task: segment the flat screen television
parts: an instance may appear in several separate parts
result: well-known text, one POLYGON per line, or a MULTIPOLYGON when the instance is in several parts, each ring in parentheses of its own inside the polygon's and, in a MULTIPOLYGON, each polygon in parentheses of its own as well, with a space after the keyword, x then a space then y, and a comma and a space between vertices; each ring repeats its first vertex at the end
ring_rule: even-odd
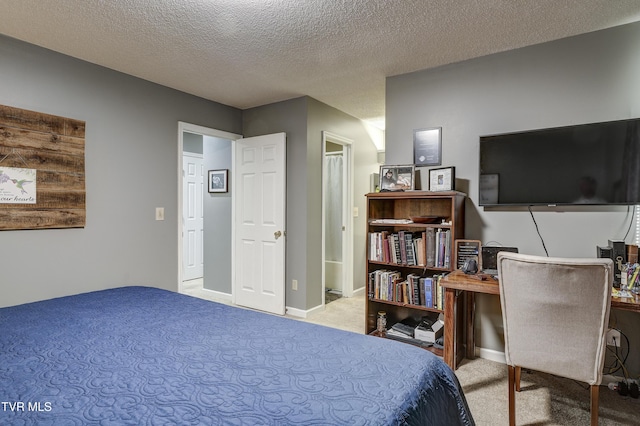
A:
POLYGON ((479 204, 483 206, 532 205, 606 205, 610 204, 625 205, 640 203, 640 119, 625 120, 586 124, 494 135, 481 136, 479 144, 480 149, 479 204))

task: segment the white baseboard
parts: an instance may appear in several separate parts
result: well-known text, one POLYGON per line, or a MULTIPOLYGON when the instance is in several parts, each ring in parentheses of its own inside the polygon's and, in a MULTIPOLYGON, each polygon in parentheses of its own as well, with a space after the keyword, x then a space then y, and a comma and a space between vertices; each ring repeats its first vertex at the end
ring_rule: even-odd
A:
POLYGON ((360 296, 361 294, 364 295, 365 293, 365 287, 362 287, 353 291, 353 296, 360 296))
POLYGON ((289 315, 301 318, 306 318, 311 314, 318 311, 322 311, 325 307, 323 305, 319 305, 315 307, 308 310, 304 310, 296 308, 290 307, 286 307, 286 315, 289 315))
POLYGON ((475 351, 476 356, 485 359, 501 363, 506 364, 506 360, 504 352, 497 351, 495 350, 476 347, 474 353, 475 351))

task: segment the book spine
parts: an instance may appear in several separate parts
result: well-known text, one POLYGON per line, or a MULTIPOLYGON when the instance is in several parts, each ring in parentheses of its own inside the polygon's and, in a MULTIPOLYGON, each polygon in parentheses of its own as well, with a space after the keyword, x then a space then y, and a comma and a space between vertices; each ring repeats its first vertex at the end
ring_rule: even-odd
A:
POLYGON ((426 277, 424 280, 424 286, 425 302, 424 306, 428 308, 432 308, 434 307, 433 302, 434 298, 433 297, 433 291, 432 287, 433 279, 430 277, 426 277))
POLYGON ((426 231, 426 267, 435 267, 435 228, 429 227, 426 231))

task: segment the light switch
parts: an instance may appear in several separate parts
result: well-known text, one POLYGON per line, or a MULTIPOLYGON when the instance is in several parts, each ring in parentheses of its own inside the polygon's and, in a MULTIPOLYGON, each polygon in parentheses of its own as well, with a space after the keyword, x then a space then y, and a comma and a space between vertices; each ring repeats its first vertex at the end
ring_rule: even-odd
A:
POLYGON ((359 215, 359 211, 358 207, 353 207, 353 217, 358 217, 359 215))
POLYGON ((164 220, 164 208, 162 207, 157 207, 156 210, 156 219, 157 221, 161 221, 164 220))

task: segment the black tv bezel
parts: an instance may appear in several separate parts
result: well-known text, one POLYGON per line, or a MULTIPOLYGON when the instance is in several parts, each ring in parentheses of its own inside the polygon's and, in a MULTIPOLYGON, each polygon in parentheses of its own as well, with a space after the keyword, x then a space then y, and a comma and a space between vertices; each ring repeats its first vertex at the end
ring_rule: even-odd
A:
POLYGON ((636 202, 616 202, 594 203, 576 203, 568 202, 546 203, 541 202, 517 203, 483 203, 480 192, 481 166, 481 147, 482 139, 485 138, 514 135, 527 134, 552 130, 556 130, 569 129, 606 124, 637 122, 640 124, 640 117, 634 118, 583 123, 570 125, 536 128, 525 130, 513 131, 491 134, 480 135, 478 138, 478 206, 485 208, 506 208, 547 207, 553 208, 556 207, 569 207, 578 209, 598 207, 633 206, 640 205, 640 200, 636 202))

